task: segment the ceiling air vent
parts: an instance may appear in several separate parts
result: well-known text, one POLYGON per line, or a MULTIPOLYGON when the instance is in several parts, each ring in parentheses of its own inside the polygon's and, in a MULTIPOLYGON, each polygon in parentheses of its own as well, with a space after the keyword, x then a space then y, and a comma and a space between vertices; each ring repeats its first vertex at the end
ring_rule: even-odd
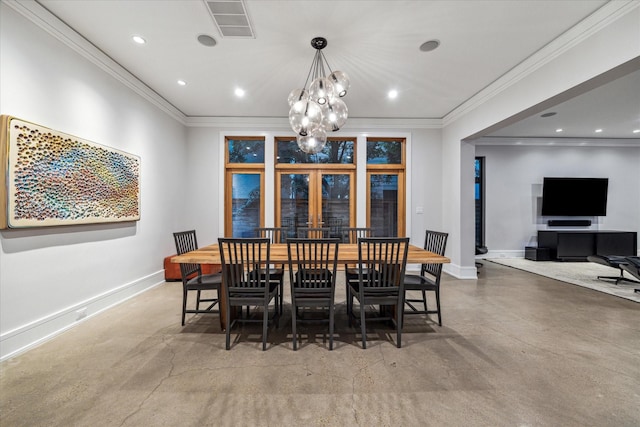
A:
POLYGON ((255 36, 247 13, 245 5, 243 0, 209 1, 205 1, 206 5, 222 37, 237 38, 255 38, 255 36))

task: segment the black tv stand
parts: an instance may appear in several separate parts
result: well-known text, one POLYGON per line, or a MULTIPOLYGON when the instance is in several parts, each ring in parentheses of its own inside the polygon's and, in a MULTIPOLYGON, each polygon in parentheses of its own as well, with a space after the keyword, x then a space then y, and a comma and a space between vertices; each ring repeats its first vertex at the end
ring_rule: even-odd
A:
POLYGON ((552 260, 567 261, 586 261, 589 255, 606 255, 637 256, 637 232, 590 230, 540 230, 538 233, 538 248, 547 248, 549 251, 549 258, 552 260))

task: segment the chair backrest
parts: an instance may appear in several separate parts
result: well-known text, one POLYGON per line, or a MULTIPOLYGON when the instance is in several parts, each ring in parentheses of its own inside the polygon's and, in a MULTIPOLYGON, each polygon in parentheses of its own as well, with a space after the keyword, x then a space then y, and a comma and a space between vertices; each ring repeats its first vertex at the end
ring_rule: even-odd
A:
POLYGON ((343 228, 343 242, 346 243, 354 244, 358 243, 358 238, 363 238, 374 237, 372 228, 358 227, 354 228, 343 228))
MULTIPOLYGON (((448 233, 429 230, 426 229, 424 249, 431 252, 444 256, 448 237, 448 233)), ((422 264, 421 271, 421 275, 430 274, 434 277, 436 283, 439 283, 442 270, 443 264, 440 263, 436 264, 422 264)))
POLYGON ((385 238, 360 238, 358 242, 358 255, 359 261, 358 265, 360 286, 360 292, 367 292, 366 288, 374 288, 378 289, 395 287, 397 292, 403 292, 404 288, 404 280, 409 243, 409 237, 400 238, 398 237, 393 238, 389 237, 385 238))
POLYGON ((296 229, 297 227, 295 218, 291 217, 283 217, 280 221, 280 227, 285 229, 286 230, 285 234, 284 239, 289 238, 296 237, 296 229))
POLYGON ((226 289, 230 291, 254 291, 260 289, 264 289, 267 293, 269 280, 269 269, 264 267, 270 264, 270 240, 267 238, 218 238, 223 275, 223 281, 226 289))
POLYGON ((315 239, 330 238, 330 227, 299 227, 297 230, 297 238, 306 238, 315 239))
POLYGON ((305 288, 309 289, 328 288, 332 288, 335 292, 335 287, 338 253, 340 238, 314 239, 298 238, 287 240, 288 260, 290 281, 294 288, 305 288))
POLYGON ((275 243, 285 243, 287 238, 287 228, 283 227, 274 227, 268 228, 256 228, 254 229, 256 233, 256 237, 262 238, 266 238, 270 239, 270 243, 274 244, 275 243))
POLYGON ((341 238, 343 230, 343 219, 339 217, 328 216, 325 220, 323 216, 323 226, 330 228, 329 237, 334 238, 341 238))
MULTIPOLYGON (((177 254, 180 255, 198 249, 196 234, 196 230, 188 230, 190 231, 176 232, 173 233, 177 254)), ((201 275, 201 264, 189 264, 181 263, 180 267, 183 284, 185 284, 187 280, 196 274, 201 275)))

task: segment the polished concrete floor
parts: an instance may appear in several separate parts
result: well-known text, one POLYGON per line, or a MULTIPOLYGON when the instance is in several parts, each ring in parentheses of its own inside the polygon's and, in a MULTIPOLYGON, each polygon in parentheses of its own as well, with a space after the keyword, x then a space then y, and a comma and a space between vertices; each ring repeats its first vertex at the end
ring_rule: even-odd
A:
POLYGON ((226 351, 217 316, 189 316, 187 326, 180 327, 181 283, 166 283, 89 320, 47 343, 0 365, 0 426, 189 426, 193 425, 242 426, 640 426, 640 304, 487 262, 476 280, 463 281, 443 276, 443 327, 419 317, 410 317, 403 333, 403 348, 395 348, 395 332, 384 324, 368 328, 368 349, 362 350, 358 331, 348 326, 340 304, 334 352, 329 350, 323 326, 305 327, 301 348, 292 351, 289 314, 285 313, 279 330, 270 329, 268 351, 261 351, 259 328, 245 327, 235 338, 231 351, 226 351))

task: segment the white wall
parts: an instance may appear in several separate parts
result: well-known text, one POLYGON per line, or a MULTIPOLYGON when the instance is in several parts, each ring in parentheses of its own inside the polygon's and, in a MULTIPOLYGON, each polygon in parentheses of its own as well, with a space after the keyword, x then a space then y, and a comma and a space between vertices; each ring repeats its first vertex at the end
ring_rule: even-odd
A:
POLYGON ((0 231, 0 358, 4 359, 74 324, 79 316, 76 311, 85 308, 89 316, 163 281, 162 258, 175 252, 171 232, 184 226, 181 215, 183 199, 179 197, 186 182, 184 175, 186 128, 159 109, 3 3, 0 10, 0 112, 140 156, 141 160, 141 221, 128 223, 0 231))
POLYGON ((595 221, 593 225, 584 229, 635 231, 640 234, 640 178, 640 147, 600 147, 516 146, 476 146, 476 156, 485 156, 485 201, 485 219, 486 245, 493 256, 523 256, 524 247, 536 242, 538 230, 547 229, 546 222, 547 218, 540 215, 540 199, 542 195, 542 184, 544 176, 569 177, 596 177, 609 178, 607 215, 603 217, 584 217, 595 221))
MULTIPOLYGON (((201 126, 190 128, 188 132, 188 179, 191 184, 185 196, 199 201, 198 209, 186 212, 187 223, 197 229, 199 244, 207 244, 213 242, 223 234, 223 184, 224 154, 222 150, 225 135, 242 135, 247 136, 264 135, 268 144, 277 136, 291 136, 291 131, 288 127, 256 124, 248 120, 243 125, 238 125, 236 120, 234 124, 205 127, 201 126)), ((413 243, 422 246, 424 242, 424 232, 427 228, 442 230, 442 219, 440 205, 442 194, 441 176, 442 172, 442 153, 440 141, 441 135, 439 129, 414 128, 408 130, 390 126, 386 129, 380 126, 380 119, 374 131, 366 132, 366 136, 392 136, 407 137, 410 152, 407 161, 409 195, 407 199, 408 224, 407 233, 413 243), (418 207, 423 207, 423 213, 415 213, 418 207)), ((342 134, 356 137, 361 144, 366 141, 365 131, 346 128, 342 134)), ((359 210, 357 214, 359 218, 364 218, 365 197, 361 197, 357 202, 359 210)), ((364 188, 365 173, 362 168, 358 173, 357 183, 358 187, 364 188)), ((273 212, 265 212, 266 217, 273 217, 273 212)), ((272 147, 267 145, 267 153, 273 152, 272 147)), ((267 207, 274 205, 268 202, 267 207)), ((270 181, 267 176, 267 186, 270 181)), ((361 191, 361 195, 367 194, 361 191)))
POLYGON ((451 252, 452 264, 448 267, 457 277, 475 277, 474 260, 475 256, 473 187, 474 183, 473 165, 474 151, 472 145, 462 141, 522 111, 529 109, 558 94, 603 73, 640 55, 640 8, 638 2, 610 2, 580 26, 581 31, 570 31, 513 69, 508 74, 446 117, 443 132, 443 183, 445 190, 443 194, 443 215, 444 227, 452 231, 451 252))

